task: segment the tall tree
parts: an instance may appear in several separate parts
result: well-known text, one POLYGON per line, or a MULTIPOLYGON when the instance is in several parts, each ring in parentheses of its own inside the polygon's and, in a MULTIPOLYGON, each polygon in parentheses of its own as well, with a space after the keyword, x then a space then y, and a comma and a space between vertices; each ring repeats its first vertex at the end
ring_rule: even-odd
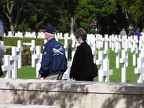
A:
POLYGON ((59 14, 58 17, 59 15, 58 20, 58 27, 60 31, 64 32, 68 32, 72 33, 74 32, 75 18, 74 19, 75 12, 74 14, 75 10, 75 9, 77 5, 77 0, 55 0, 55 5, 56 3, 58 8, 59 6, 58 11, 59 14))
MULTIPOLYGON (((79 0, 78 3, 78 5, 76 9, 75 14, 77 25, 77 27, 84 27, 87 31, 91 31, 90 30, 89 24, 91 23, 92 19, 96 19, 97 21, 97 27, 101 29, 108 29, 108 25, 110 24, 105 25, 101 22, 108 20, 104 18, 107 18, 109 15, 117 13, 116 12, 116 5, 114 0, 86 0, 88 1, 83 0, 79 0)), ((110 21, 106 22, 109 23, 109 22, 110 21)))
POLYGON ((10 27, 10 29, 14 35, 14 32, 19 22, 20 15, 23 8, 23 2, 20 0, 4 0, 6 1, 3 0, 2 4, 3 2, 3 8, 4 12, 7 17, 9 21, 10 27))
POLYGON ((131 6, 130 7, 130 11, 132 14, 132 15, 137 27, 141 27, 144 26, 144 1, 142 0, 135 0, 131 6))

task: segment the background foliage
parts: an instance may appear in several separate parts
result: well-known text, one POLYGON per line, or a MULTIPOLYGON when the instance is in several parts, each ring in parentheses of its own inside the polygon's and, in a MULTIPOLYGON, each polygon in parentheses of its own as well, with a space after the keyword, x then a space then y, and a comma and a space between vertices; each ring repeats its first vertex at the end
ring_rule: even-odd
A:
POLYGON ((104 34, 119 34, 120 30, 124 27, 128 32, 128 28, 131 24, 135 29, 140 28, 144 27, 144 1, 142 0, 0 0, 0 17, 4 23, 6 33, 11 30, 14 34, 17 31, 23 31, 21 32, 30 31, 39 31, 39 30, 44 28, 49 25, 53 25, 57 30, 59 32, 64 32, 62 33, 68 32, 68 33, 72 32, 79 27, 81 27, 85 28, 88 32, 88 33, 92 33, 93 32, 90 27, 90 24, 94 22, 92 21, 95 20, 96 21, 97 33, 104 34))

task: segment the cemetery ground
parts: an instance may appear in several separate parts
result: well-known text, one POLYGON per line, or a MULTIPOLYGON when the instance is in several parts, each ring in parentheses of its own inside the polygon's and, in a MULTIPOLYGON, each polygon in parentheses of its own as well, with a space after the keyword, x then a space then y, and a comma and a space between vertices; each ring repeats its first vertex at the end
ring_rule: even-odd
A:
MULTIPOLYGON (((110 69, 114 70, 113 71, 113 75, 111 76, 110 77, 110 82, 121 82, 121 63, 120 66, 117 70, 116 65, 116 56, 115 52, 110 50, 110 52, 108 56, 108 57, 110 61, 110 69)), ((35 67, 31 67, 30 65, 28 66, 21 66, 23 67, 17 70, 18 74, 18 78, 25 79, 36 79, 36 69, 35 67)), ((130 82, 135 83, 137 80, 137 76, 134 72, 134 68, 136 68, 136 66, 133 66, 132 63, 132 52, 131 54, 130 50, 128 50, 128 67, 126 67, 126 82, 130 82)), ((25 40, 20 38, 12 38, 10 40, 12 41, 8 42, 8 40, 10 39, 4 38, 5 45, 8 46, 16 46, 17 44, 17 40, 22 40, 23 42, 27 41, 25 42, 29 42, 33 39, 26 38, 25 40)), ((45 39, 35 39, 36 41, 36 46, 38 44, 42 46, 43 46, 43 40, 45 39), (39 41, 36 40, 41 40, 39 41)), ((98 81, 98 77, 95 77, 94 80, 95 81, 97 82, 98 81)), ((71 41, 69 41, 69 46, 71 43, 71 41)), ((59 41, 62 43, 63 45, 63 41, 59 41)), ((27 45, 26 47, 28 47, 27 45)), ((97 50, 98 52, 98 49, 97 50)))

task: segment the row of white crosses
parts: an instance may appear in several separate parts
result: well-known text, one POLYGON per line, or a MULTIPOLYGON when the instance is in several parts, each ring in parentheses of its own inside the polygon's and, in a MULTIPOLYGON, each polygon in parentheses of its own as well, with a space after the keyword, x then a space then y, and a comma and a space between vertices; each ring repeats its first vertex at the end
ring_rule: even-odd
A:
MULTIPOLYGON (((25 38, 45 38, 44 32, 36 32, 38 33, 34 32, 26 32, 24 33, 19 31, 17 32, 13 35, 12 31, 9 31, 7 35, 4 33, 4 37, 12 37, 25 38)), ((66 39, 71 39, 71 35, 68 34, 70 33, 65 33, 63 36, 63 33, 57 33, 54 35, 57 35, 55 36, 59 38, 57 39, 63 39, 68 38, 66 39)))
POLYGON ((35 60, 36 48, 35 40, 31 40, 31 45, 30 49, 31 53, 31 66, 34 67, 35 67, 35 60))
MULTIPOLYGON (((6 71, 6 75, 5 78, 17 78, 17 68, 21 68, 22 66, 22 53, 23 49, 22 44, 20 40, 18 40, 17 43, 17 47, 12 47, 12 55, 4 55, 4 60, 3 58, 4 65, 2 65, 2 68, 5 73, 6 71)), ((33 41, 32 39, 32 45, 31 43, 30 51, 32 51, 32 56, 31 54, 32 58, 32 65, 34 68, 36 64, 36 76, 37 78, 37 74, 40 67, 41 57, 41 47, 39 46, 34 47, 35 43, 34 39, 33 41), (33 53, 34 52, 36 53, 33 53)))
POLYGON ((36 46, 36 54, 33 55, 34 59, 35 59, 36 69, 36 77, 37 79, 39 68, 40 70, 42 56, 41 51, 41 46, 36 46))
MULTIPOLYGON (((143 83, 144 73, 144 36, 142 36, 139 42, 139 57, 137 58, 137 67, 134 69, 134 73, 137 74, 138 74, 137 83, 143 83)), ((122 49, 122 54, 123 54, 121 59, 120 61, 122 64, 122 77, 121 82, 126 82, 126 76, 125 78, 126 74, 125 76, 126 72, 126 68, 127 64, 124 64, 129 62, 127 62, 128 60, 128 59, 127 55, 126 55, 128 51, 127 46, 127 42, 125 46, 123 51, 122 49)), ((137 39, 133 39, 135 40, 131 40, 131 51, 133 54, 133 66, 135 66, 136 64, 136 55, 138 48, 136 44, 137 43, 137 39)))
POLYGON ((144 34, 141 38, 140 42, 142 42, 138 44, 140 45, 140 44, 142 45, 138 48, 142 48, 140 50, 139 57, 137 59, 137 68, 134 69, 135 74, 138 74, 137 83, 143 83, 144 77, 144 34))
MULTIPOLYGON (((113 52, 115 49, 116 57, 116 68, 119 68, 119 57, 122 45, 126 51, 126 56, 128 59, 128 49, 131 48, 131 52, 133 53, 133 64, 135 67, 136 63, 136 59, 135 61, 136 57, 136 55, 137 51, 136 48, 137 50, 136 40, 134 40, 130 43, 132 44, 130 48, 129 43, 131 42, 125 37, 127 36, 123 36, 123 39, 122 39, 119 37, 112 35, 111 37, 110 35, 108 39, 106 34, 105 38, 106 36, 106 38, 102 40, 101 38, 101 45, 104 40, 105 43, 104 44, 106 45, 106 41, 105 40, 107 39, 109 43, 109 48, 111 48, 113 52), (125 44, 125 48, 124 46, 125 44), (122 42, 123 41, 125 42, 122 42)), ((98 49, 100 48, 98 47, 97 47, 98 49)), ((127 65, 128 67, 128 62, 127 65)))
MULTIPOLYGON (((113 74, 112 70, 109 69, 109 65, 108 52, 109 52, 107 48, 107 44, 105 42, 105 46, 104 51, 98 51, 98 57, 99 55, 98 59, 99 58, 96 63, 99 67, 99 72, 98 76, 99 74, 98 78, 99 82, 109 82, 109 76, 113 74), (106 53, 106 56, 104 56, 105 55, 106 53), (103 59, 103 55, 104 57, 103 59)), ((123 64, 122 65, 121 70, 121 82, 126 82, 126 68, 128 60, 127 53, 127 47, 124 48, 121 52, 122 57, 120 59, 118 51, 119 52, 120 52, 119 49, 120 48, 118 43, 117 42, 115 51, 116 53, 116 67, 119 68, 119 63, 123 64)), ((127 44, 126 42, 125 44, 127 44)))
MULTIPOLYGON (((114 48, 115 48, 116 58, 116 68, 119 68, 119 63, 123 64, 122 65, 121 72, 121 82, 126 82, 126 68, 128 65, 128 49, 131 48, 131 52, 133 52, 133 64, 135 67, 136 63, 136 53, 138 52, 137 49, 138 49, 137 46, 137 40, 134 36, 134 38, 131 42, 131 45, 130 42, 127 38, 124 37, 123 39, 117 38, 115 39, 116 41, 115 40, 113 44, 113 42, 110 44, 114 51, 114 48), (122 45, 123 49, 121 52, 121 41, 125 41, 124 42, 122 45), (120 51, 122 56, 120 59, 119 53, 120 55, 120 51), (114 47, 113 48, 113 45, 116 46, 114 47)), ((139 75, 137 76, 139 76, 137 81, 138 83, 142 83, 143 79, 142 77, 144 70, 143 64, 144 60, 143 62, 143 57, 139 57, 137 61, 137 68, 135 69, 135 73, 139 75)), ((101 57, 100 56, 98 61, 97 59, 97 65, 101 65, 99 67, 99 81, 106 81, 103 76, 106 76, 106 73, 104 73, 103 65, 102 64, 104 59, 101 57)), ((144 56, 144 53, 141 52, 143 52, 142 48, 143 50, 144 46, 143 48, 144 44, 142 44, 142 38, 139 43, 139 46, 140 54, 144 56)), ((108 79, 110 74, 108 74, 109 72, 108 70, 110 69, 107 69, 107 73, 108 79)), ((100 55, 103 55, 105 50, 102 52, 98 52, 102 54, 98 54, 100 55)), ((107 66, 105 67, 108 67, 108 63, 107 66)), ((104 50, 106 48, 105 46, 104 50)), ((97 48, 99 48, 98 46, 97 48)), ((101 41, 102 43, 102 40, 101 41)))
MULTIPOLYGON (((109 53, 108 48, 108 43, 107 45, 108 40, 109 40, 108 38, 104 39, 107 40, 107 41, 103 41, 105 42, 105 47, 103 52, 101 52, 103 53, 98 55, 103 55, 103 54, 105 55, 103 59, 103 57, 99 57, 97 64, 101 66, 99 67, 103 67, 99 69, 100 71, 99 71, 100 75, 99 73, 100 77, 99 75, 99 81, 109 81, 109 76, 112 75, 112 72, 109 68, 108 51, 109 53), (105 66, 103 66, 104 64, 102 63, 105 63, 105 66), (100 73, 101 70, 103 72, 101 73, 100 73), (108 53, 105 53, 106 52, 108 53)), ((121 60, 117 63, 122 63, 122 82, 125 82, 126 80, 125 76, 126 70, 125 72, 126 68, 127 65, 126 65, 128 57, 126 57, 126 52, 127 54, 126 50, 127 52, 127 47, 125 47, 124 50, 120 51, 122 52, 122 58, 119 59, 121 60)), ((34 49, 35 49, 35 51, 33 58, 38 61, 40 62, 40 59, 37 58, 40 58, 40 52, 38 53, 37 54, 38 50, 37 52, 36 49, 40 49, 38 48, 34 48, 36 46, 33 46, 33 48, 32 47, 31 45, 31 49, 34 49)), ((120 39, 118 40, 119 42, 115 42, 114 47, 115 45, 115 52, 119 52, 120 48, 120 39)), ((74 47, 76 44, 74 39, 73 39, 74 41, 72 41, 74 47)), ((22 51, 21 47, 19 47, 19 50, 22 51)), ((133 46, 136 46, 134 43, 133 46)), ((132 42, 136 43, 135 41, 132 42)), ((34 51, 34 50, 32 50, 30 51, 34 51)), ((33 41, 32 43, 34 43, 33 41)), ((140 59, 142 59, 141 57, 140 59)), ((37 65, 36 67, 38 67, 37 65)), ((67 74, 66 76, 68 76, 67 74)), ((112 44, 111 45, 112 47, 112 44)), ((135 50, 135 47, 134 48, 135 50)), ((15 58, 16 60, 16 57, 15 58)))
MULTIPOLYGON (((100 52, 102 51, 99 52, 100 57, 99 55, 99 60, 96 61, 97 65, 100 65, 99 68, 100 66, 99 71, 99 81, 102 82, 100 81, 108 82, 109 80, 109 76, 112 75, 113 72, 111 72, 113 71, 109 69, 109 65, 108 54, 109 53, 108 46, 108 37, 107 37, 105 42, 105 46, 104 51, 100 52), (104 59, 103 57, 104 54, 104 59)), ((129 41, 125 40, 125 45, 124 50, 120 51, 122 52, 121 56, 122 55, 121 59, 119 56, 120 50, 120 44, 119 42, 115 43, 116 46, 115 47, 116 59, 117 57, 116 61, 116 65, 117 63, 116 67, 119 68, 119 63, 123 64, 122 65, 121 74, 121 82, 126 82, 126 66, 128 66, 128 59, 127 52, 128 54, 128 49, 127 44, 128 46, 128 42, 129 41), (118 54, 118 58, 117 56, 118 54)), ((67 75, 70 73, 67 73, 67 72, 70 72, 68 71, 66 72, 67 74, 63 75, 67 77, 69 76, 67 75)), ((67 43, 66 41, 65 43, 67 43)), ((120 39, 119 40, 120 42, 120 39)), ((135 44, 135 41, 134 42, 135 44)), ((74 44, 73 45, 74 47, 74 44)))
POLYGON ((98 51, 98 60, 96 60, 96 64, 98 66, 98 69, 99 71, 98 71, 98 80, 99 82, 109 82, 109 78, 113 74, 113 71, 111 69, 109 69, 109 59, 108 59, 109 49, 108 48, 109 45, 108 45, 108 41, 110 40, 108 39, 108 35, 105 35, 105 38, 103 40, 102 37, 99 36, 100 37, 100 39, 97 39, 96 43, 99 43, 99 44, 95 44, 99 46, 97 48, 100 49, 101 46, 103 46, 103 43, 100 42, 104 41, 104 50, 103 51, 98 51), (102 39, 102 41, 100 39, 102 39), (100 45, 99 45, 100 44, 100 45))
MULTIPOLYGON (((5 65, 2 65, 3 72, 4 70, 6 73, 5 79, 6 78, 17 78, 17 67, 20 68, 22 67, 21 58, 23 49, 21 45, 22 45, 20 39, 18 42, 18 46, 16 47, 12 47, 12 55, 4 55, 3 64, 5 65)), ((4 41, 3 44, 4 46, 4 41)))

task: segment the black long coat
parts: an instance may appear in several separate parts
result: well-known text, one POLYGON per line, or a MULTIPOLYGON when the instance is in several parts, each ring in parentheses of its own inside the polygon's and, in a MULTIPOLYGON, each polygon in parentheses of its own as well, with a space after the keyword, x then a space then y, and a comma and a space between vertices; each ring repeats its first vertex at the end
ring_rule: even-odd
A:
POLYGON ((88 81, 90 79, 94 78, 96 75, 95 70, 96 72, 95 68, 95 64, 94 66, 92 51, 89 45, 85 42, 82 43, 82 44, 78 46, 76 51, 74 57, 71 68, 70 74, 70 78, 74 78, 76 80, 84 81, 88 81))

